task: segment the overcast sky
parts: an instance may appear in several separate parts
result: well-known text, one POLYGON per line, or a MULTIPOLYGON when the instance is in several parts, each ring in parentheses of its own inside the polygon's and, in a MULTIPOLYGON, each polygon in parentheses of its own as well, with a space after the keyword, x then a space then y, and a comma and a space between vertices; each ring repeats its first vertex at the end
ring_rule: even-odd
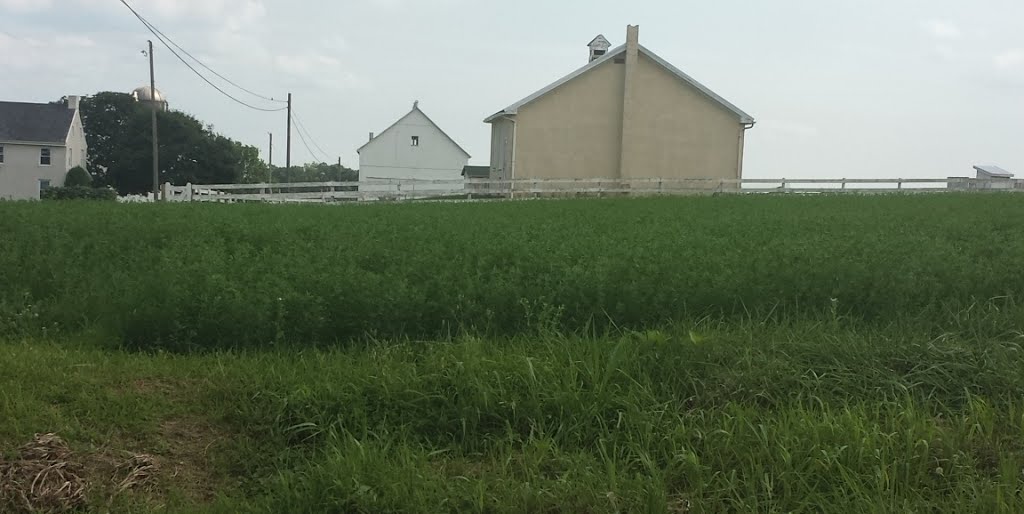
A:
MULTIPOLYGON (((586 63, 586 43, 601 32, 616 46, 624 41, 626 24, 640 24, 640 42, 759 120, 747 137, 746 177, 943 177, 970 174, 972 164, 998 164, 1024 177, 1024 0, 773 0, 554 1, 426 0, 129 0, 151 22, 221 74, 259 93, 280 98, 292 91, 298 116, 330 157, 357 168, 356 150, 371 131, 380 132, 410 109, 414 101, 473 155, 471 164, 489 163, 489 127, 481 120, 586 63)), ((46 102, 68 94, 88 95, 102 90, 129 91, 148 82, 148 64, 141 52, 149 33, 118 0, 0 0, 0 100, 46 102)), ((283 166, 285 115, 253 112, 222 97, 161 48, 157 52, 157 82, 175 109, 189 112, 231 138, 266 149, 267 132, 275 132, 275 163, 283 166)), ((313 160, 296 136, 292 162, 313 160)), ((261 106, 273 106, 235 90, 239 97, 261 106)))

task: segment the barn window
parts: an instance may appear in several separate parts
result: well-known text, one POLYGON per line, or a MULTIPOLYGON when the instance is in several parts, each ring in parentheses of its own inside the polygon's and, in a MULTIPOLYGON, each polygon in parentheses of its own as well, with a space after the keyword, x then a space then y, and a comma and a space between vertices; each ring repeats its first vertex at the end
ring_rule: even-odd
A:
POLYGON ((4 148, 1 144, 0 147, 0 164, 4 163, 4 148))
POLYGON ((419 137, 420 136, 412 136, 411 139, 411 146, 418 147, 420 142, 419 137))
POLYGON ((48 148, 41 148, 40 151, 40 157, 39 164, 42 166, 51 166, 51 150, 48 148))

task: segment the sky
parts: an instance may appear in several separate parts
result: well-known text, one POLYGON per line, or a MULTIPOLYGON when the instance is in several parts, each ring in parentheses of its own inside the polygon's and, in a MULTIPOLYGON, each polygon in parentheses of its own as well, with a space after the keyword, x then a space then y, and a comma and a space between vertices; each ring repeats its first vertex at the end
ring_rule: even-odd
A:
MULTIPOLYGON (((150 22, 220 74, 257 93, 282 100, 291 91, 297 117, 329 160, 358 168, 357 148, 409 111, 414 102, 472 155, 471 164, 488 165, 490 128, 481 120, 587 63, 587 43, 600 32, 616 46, 624 42, 627 24, 639 24, 641 43, 756 118, 758 124, 748 133, 744 173, 747 178, 936 178, 973 175, 973 164, 995 164, 1024 176, 1024 1, 1018 0, 718 0, 548 1, 436 0, 128 0, 150 22)), ((0 101, 48 102, 66 95, 130 90, 148 83, 148 61, 142 53, 150 34, 119 0, 0 0, 0 101)), ((159 46, 155 52, 157 85, 174 108, 192 114, 225 135, 266 151, 268 132, 275 132, 274 163, 283 166, 286 115, 253 111, 219 94, 159 46)), ((293 163, 315 160, 293 131, 293 163)), ((225 85, 233 95, 261 108, 278 106, 225 85)))

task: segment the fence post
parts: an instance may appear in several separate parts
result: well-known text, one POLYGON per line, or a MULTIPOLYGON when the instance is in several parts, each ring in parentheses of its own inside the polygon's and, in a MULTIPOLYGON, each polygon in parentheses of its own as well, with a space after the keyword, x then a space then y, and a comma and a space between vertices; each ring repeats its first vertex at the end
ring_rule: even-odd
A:
POLYGON ((781 188, 779 189, 785 190, 786 188, 786 179, 784 178, 782 179, 781 188))
POLYGON ((188 202, 192 202, 193 200, 193 187, 192 185, 189 181, 186 185, 186 189, 184 201, 188 202))
POLYGON ((847 188, 846 178, 845 177, 842 180, 841 190, 846 190, 847 188))
POLYGON ((899 178, 898 181, 898 190, 902 190, 903 188, 903 183, 902 178, 899 178))

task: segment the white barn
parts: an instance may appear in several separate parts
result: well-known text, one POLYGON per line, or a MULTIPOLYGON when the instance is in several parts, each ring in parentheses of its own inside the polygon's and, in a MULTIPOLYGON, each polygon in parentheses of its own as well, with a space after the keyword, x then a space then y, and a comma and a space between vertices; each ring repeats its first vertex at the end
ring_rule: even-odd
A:
MULTIPOLYGON (((435 192, 462 189, 462 185, 455 182, 444 184, 422 184, 414 181, 461 181, 464 167, 468 164, 470 155, 423 112, 416 101, 411 111, 374 138, 371 132, 369 142, 358 149, 360 164, 360 181, 396 180, 411 181, 402 185, 402 192, 421 191, 435 192)), ((397 192, 399 186, 382 184, 361 185, 361 191, 386 193, 397 192)))

